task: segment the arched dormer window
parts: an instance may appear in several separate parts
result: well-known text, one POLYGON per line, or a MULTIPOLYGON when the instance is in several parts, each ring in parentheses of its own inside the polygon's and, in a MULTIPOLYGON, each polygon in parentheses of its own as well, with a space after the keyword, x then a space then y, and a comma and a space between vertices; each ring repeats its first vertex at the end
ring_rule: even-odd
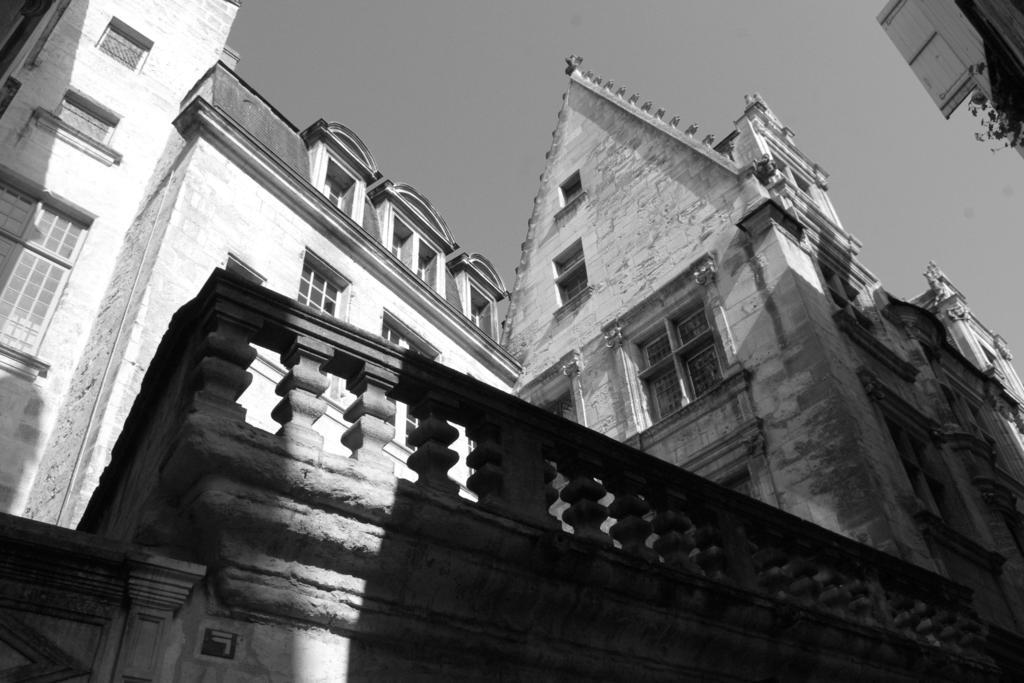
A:
POLYGON ((454 277, 459 293, 459 297, 462 307, 462 313, 472 320, 475 325, 490 337, 497 340, 500 332, 497 303, 505 298, 508 293, 497 271, 489 261, 479 254, 471 254, 461 253, 449 260, 449 270, 454 277))
POLYGON ((444 220, 427 199, 410 186, 382 180, 369 188, 368 195, 371 202, 376 208, 381 229, 381 240, 394 256, 441 296, 446 296, 445 258, 459 248, 444 220))
POLYGON ((367 186, 380 176, 375 163, 366 146, 351 130, 337 123, 328 123, 321 119, 311 126, 302 135, 310 154, 310 182, 325 195, 329 202, 360 225, 364 225, 364 211, 367 186))

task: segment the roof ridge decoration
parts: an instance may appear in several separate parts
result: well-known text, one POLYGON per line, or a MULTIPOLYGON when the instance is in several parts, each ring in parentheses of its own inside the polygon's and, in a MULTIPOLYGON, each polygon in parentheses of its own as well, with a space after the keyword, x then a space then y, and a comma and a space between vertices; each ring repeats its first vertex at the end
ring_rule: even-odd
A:
POLYGON ((699 143, 694 139, 699 126, 693 122, 681 135, 678 129, 681 116, 673 116, 666 124, 664 120, 666 108, 656 107, 649 99, 640 104, 640 93, 634 93, 626 98, 627 87, 621 86, 617 88, 611 79, 605 79, 591 71, 581 72, 580 67, 584 59, 574 53, 565 59, 566 65, 565 73, 572 79, 591 86, 592 91, 610 101, 631 112, 637 117, 650 123, 708 157, 732 172, 737 173, 741 170, 732 158, 713 148, 715 139, 714 135, 707 135, 699 143))

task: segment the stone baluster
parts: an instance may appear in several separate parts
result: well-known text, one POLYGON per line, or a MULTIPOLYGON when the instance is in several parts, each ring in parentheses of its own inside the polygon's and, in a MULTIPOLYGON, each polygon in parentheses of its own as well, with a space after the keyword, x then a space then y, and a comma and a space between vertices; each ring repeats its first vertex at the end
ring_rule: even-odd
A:
POLYGON ((392 464, 383 449, 394 437, 395 431, 393 420, 395 413, 395 405, 387 396, 387 392, 397 384, 397 375, 386 368, 366 364, 346 381, 346 389, 357 397, 344 414, 344 419, 352 424, 341 436, 341 443, 352 451, 352 458, 380 468, 391 468, 392 464))
POLYGON ((510 515, 553 528, 558 526, 548 509, 559 495, 550 484, 558 473, 544 458, 545 449, 535 436, 517 427, 517 422, 507 416, 475 415, 466 422, 467 435, 475 445, 466 462, 474 471, 467 483, 468 487, 479 496, 481 505, 500 509, 510 515))
POLYGON ((721 534, 715 514, 709 510, 696 507, 691 504, 690 516, 695 525, 694 536, 695 547, 691 552, 691 558, 703 571, 707 577, 724 581, 727 577, 725 573, 727 564, 725 553, 722 546, 721 534))
POLYGON ((813 578, 818 573, 818 569, 814 562, 803 556, 798 555, 791 558, 784 568, 784 572, 793 579, 785 589, 790 597, 803 601, 815 601, 820 590, 820 588, 813 578))
POLYGON ((851 595, 846 585, 846 580, 844 576, 833 568, 825 566, 820 568, 817 574, 813 577, 820 589, 817 599, 819 605, 831 610, 844 611, 851 599, 851 595))
POLYGON ((330 385, 330 378, 322 368, 333 355, 333 350, 323 342, 301 337, 294 341, 289 349, 281 355, 281 362, 288 370, 276 387, 276 394, 282 397, 271 413, 271 417, 282 426, 276 434, 287 440, 289 453, 304 460, 318 462, 324 438, 312 425, 327 411, 327 401, 321 397, 330 385))
POLYGON ((651 506, 641 495, 644 484, 643 480, 624 474, 609 478, 608 487, 616 497, 608 509, 610 516, 617 520, 609 530, 613 539, 619 542, 623 551, 649 561, 657 561, 657 554, 645 544, 652 533, 652 524, 644 518, 651 510, 651 506))
POLYGON ((591 474, 592 469, 579 457, 562 459, 560 469, 569 481, 560 492, 560 499, 568 504, 562 515, 563 521, 570 526, 577 537, 594 541, 598 543, 610 545, 612 539, 600 528, 609 515, 606 507, 600 502, 607 493, 605 486, 591 474))
POLYGON ((447 494, 454 495, 458 493, 459 485, 448 476, 448 470, 459 461, 459 454, 449 447, 458 437, 458 430, 447 422, 447 418, 456 412, 455 404, 450 398, 434 391, 427 391, 418 402, 410 406, 410 413, 419 419, 419 423, 415 430, 408 436, 408 444, 416 450, 408 457, 407 466, 418 474, 417 485, 447 494))
POLYGON ((256 356, 256 349, 250 345, 250 341, 259 327, 259 321, 245 319, 214 310, 203 324, 205 335, 200 343, 192 382, 196 389, 192 405, 194 410, 217 413, 219 416, 244 422, 246 410, 236 402, 253 380, 248 368, 256 356))
POLYGON ((491 507, 502 507, 504 483, 503 456, 501 445, 501 428, 492 421, 483 418, 473 421, 467 428, 467 436, 475 446, 467 456, 467 465, 474 470, 467 482, 467 487, 478 496, 480 504, 491 507))
POLYGON ((698 574, 703 572, 691 559, 689 554, 695 548, 693 523, 685 513, 686 499, 682 493, 667 491, 663 489, 653 489, 650 500, 656 512, 651 526, 657 537, 652 546, 667 566, 698 574))
POLYGON ((760 589, 771 596, 783 597, 785 588, 791 581, 791 577, 786 573, 785 568, 788 558, 786 553, 779 547, 773 543, 759 548, 753 554, 753 560, 757 575, 756 582, 760 589))
POLYGON ((872 624, 879 623, 874 613, 875 602, 872 598, 872 592, 870 587, 866 582, 856 579, 843 586, 849 593, 851 598, 847 605, 847 614, 856 619, 865 623, 872 624))

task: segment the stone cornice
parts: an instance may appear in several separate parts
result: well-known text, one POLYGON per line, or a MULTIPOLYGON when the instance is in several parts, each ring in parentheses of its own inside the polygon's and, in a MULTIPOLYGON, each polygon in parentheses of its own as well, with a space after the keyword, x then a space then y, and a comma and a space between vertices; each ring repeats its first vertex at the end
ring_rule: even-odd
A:
POLYGON ((420 279, 415 277, 383 245, 336 208, 306 179, 284 164, 260 142, 217 107, 209 103, 200 95, 191 100, 174 121, 174 125, 184 137, 202 136, 216 146, 243 169, 272 190, 277 197, 314 227, 325 231, 327 235, 348 248, 349 255, 407 302, 414 306, 442 331, 460 341, 475 359, 491 369, 511 385, 520 372, 520 365, 504 348, 488 336, 420 279))

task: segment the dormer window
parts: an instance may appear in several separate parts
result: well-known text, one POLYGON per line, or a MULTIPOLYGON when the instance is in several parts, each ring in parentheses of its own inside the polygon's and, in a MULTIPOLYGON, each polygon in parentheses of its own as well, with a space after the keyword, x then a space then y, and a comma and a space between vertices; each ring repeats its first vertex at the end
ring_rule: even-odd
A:
POLYGON ((334 162, 329 161, 323 190, 333 204, 348 215, 352 216, 357 183, 355 179, 334 162))
POLYGON ((394 221, 391 245, 391 251, 397 258, 408 266, 411 266, 411 257, 413 241, 411 229, 400 219, 396 217, 394 221))
POLYGON ((561 201, 563 207, 568 205, 583 194, 583 189, 579 172, 577 170, 559 186, 561 201))
POLYGON ((421 243, 419 250, 417 273, 422 280, 432 288, 436 288, 437 280, 437 254, 421 243))
POLYGON ((493 338, 495 336, 494 332, 493 309, 492 301, 486 297, 476 289, 474 287, 471 291, 470 316, 475 326, 482 330, 484 333, 493 338))

